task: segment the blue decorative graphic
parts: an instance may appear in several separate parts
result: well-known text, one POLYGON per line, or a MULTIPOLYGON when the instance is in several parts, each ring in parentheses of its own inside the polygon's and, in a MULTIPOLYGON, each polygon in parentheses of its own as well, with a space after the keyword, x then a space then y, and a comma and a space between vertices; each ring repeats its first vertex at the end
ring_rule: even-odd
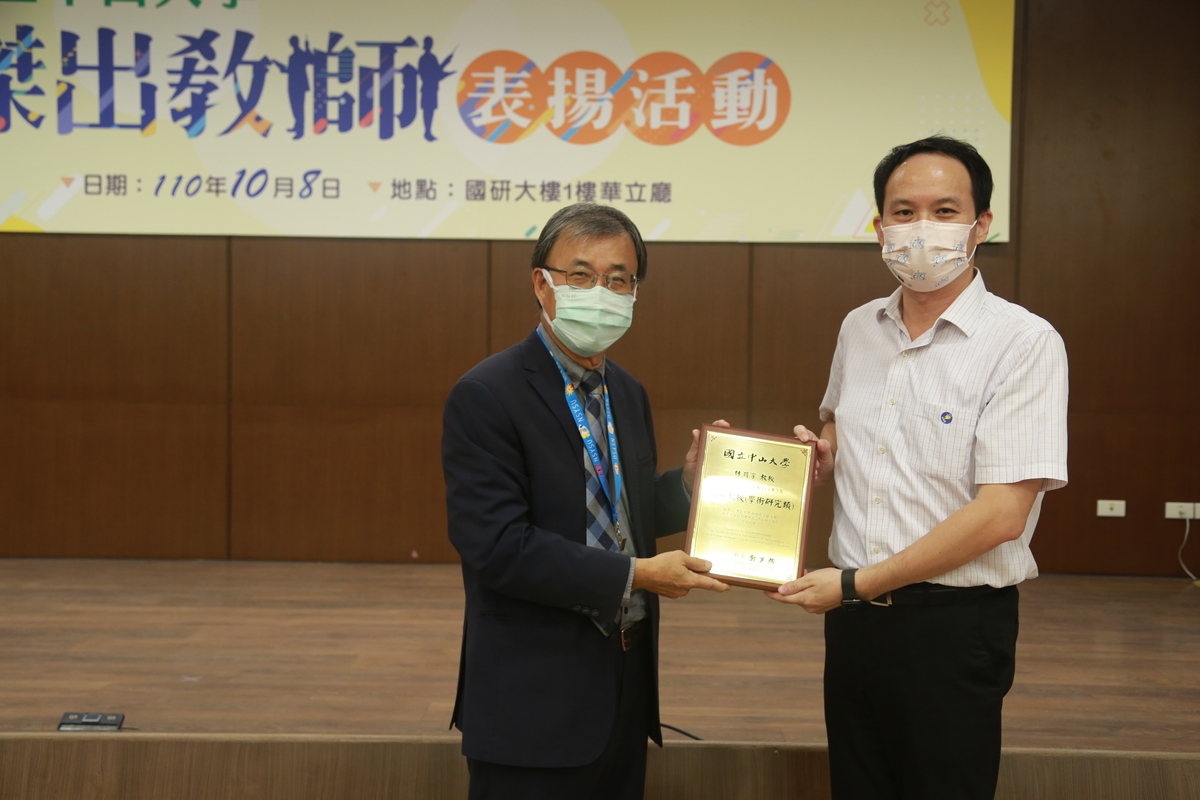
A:
POLYGON ((417 70, 421 80, 420 103, 422 109, 426 140, 431 142, 437 140, 432 133, 433 118, 438 106, 438 90, 440 82, 455 72, 444 70, 454 55, 453 52, 440 62, 432 51, 434 41, 432 37, 426 36, 423 42, 423 55, 419 58, 417 70))
POLYGON ((156 85, 143 80, 140 84, 141 108, 142 114, 140 123, 120 124, 116 123, 115 78, 117 72, 132 71, 137 78, 147 78, 150 74, 151 45, 152 37, 141 33, 134 33, 134 66, 116 66, 114 52, 115 29, 101 28, 97 31, 97 48, 98 56, 96 65, 80 65, 78 57, 79 35, 69 31, 61 31, 62 75, 68 78, 83 70, 97 72, 97 96, 99 100, 99 118, 97 123, 80 123, 75 121, 74 108, 74 84, 66 81, 58 81, 58 133, 64 136, 77 128, 137 129, 144 134, 152 132, 156 116, 156 85))
POLYGON ((14 108, 33 128, 40 128, 44 115, 29 109, 16 100, 16 96, 44 96, 44 91, 36 84, 27 89, 13 89, 11 76, 4 73, 15 69, 17 83, 32 83, 35 70, 46 70, 44 62, 36 60, 32 51, 44 48, 43 42, 35 37, 33 27, 28 25, 16 25, 16 41, 0 42, 0 134, 11 129, 14 118, 12 112, 14 108))
POLYGON ((359 81, 359 126, 365 128, 371 126, 378 108, 379 138, 385 141, 393 137, 397 122, 401 128, 406 128, 415 120, 417 112, 418 69, 409 63, 397 68, 397 49, 416 47, 416 40, 410 36, 399 42, 375 41, 356 41, 357 46, 379 48, 379 66, 374 68, 362 66, 358 67, 359 81), (400 75, 400 111, 396 111, 396 75, 400 75), (376 80, 378 84, 378 102, 376 102, 376 80))
POLYGON ((304 48, 300 48, 300 40, 298 36, 293 36, 288 40, 293 50, 286 63, 275 62, 280 71, 287 75, 288 95, 294 123, 289 132, 293 133, 293 139, 300 139, 304 135, 305 121, 305 102, 307 94, 311 87, 308 77, 308 69, 315 64, 315 57, 306 38, 304 48))
POLYGON ((256 61, 248 61, 245 56, 254 37, 250 32, 239 30, 235 33, 234 45, 228 65, 222 79, 233 77, 237 102, 239 106, 239 115, 221 135, 225 135, 244 125, 249 125, 263 137, 267 136, 273 123, 261 116, 257 111, 257 106, 261 98, 272 60, 267 55, 256 61), (251 81, 249 91, 244 93, 237 73, 238 67, 251 67, 251 81))
POLYGON ((217 84, 210 80, 197 81, 198 76, 215 76, 219 71, 210 63, 200 67, 201 59, 211 63, 216 57, 214 43, 220 36, 218 31, 207 29, 198 37, 180 34, 179 37, 187 43, 185 47, 172 54, 171 58, 184 57, 181 69, 168 69, 167 75, 178 76, 178 81, 168 84, 175 90, 170 99, 175 101, 186 91, 191 91, 190 104, 183 108, 171 108, 172 121, 183 121, 188 138, 199 136, 207 127, 207 110, 213 107, 208 101, 211 95, 217 88, 217 84))

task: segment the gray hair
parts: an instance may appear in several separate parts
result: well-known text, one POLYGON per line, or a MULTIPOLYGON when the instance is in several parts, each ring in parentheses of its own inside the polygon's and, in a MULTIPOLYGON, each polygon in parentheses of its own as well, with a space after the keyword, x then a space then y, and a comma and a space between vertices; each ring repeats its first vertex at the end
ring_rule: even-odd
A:
POLYGON ((638 228, 623 212, 611 206, 594 203, 576 203, 559 209, 547 222, 543 228, 533 252, 531 267, 535 270, 545 268, 550 251, 560 238, 591 237, 601 238, 611 236, 628 235, 634 246, 637 258, 637 281, 644 281, 647 269, 647 258, 646 249, 638 228))

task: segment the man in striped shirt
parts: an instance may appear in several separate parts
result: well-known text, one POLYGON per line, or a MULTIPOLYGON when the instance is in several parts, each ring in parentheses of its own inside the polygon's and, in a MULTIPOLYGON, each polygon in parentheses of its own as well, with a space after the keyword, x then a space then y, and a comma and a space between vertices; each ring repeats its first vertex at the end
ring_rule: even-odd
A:
POLYGON ((1038 574, 1029 546, 1045 492, 1066 485, 1067 361, 1062 339, 1048 322, 988 292, 973 262, 975 247, 988 238, 992 178, 987 164, 971 145, 940 135, 895 148, 880 163, 875 173, 876 229, 886 265, 901 283, 893 294, 853 310, 843 322, 820 415, 824 425, 819 436, 797 425, 798 439, 818 442, 818 483, 835 485, 834 524, 828 553, 836 568, 811 571, 768 596, 826 616, 825 708, 834 798, 992 798, 999 774, 1002 701, 1012 682, 1018 622, 1018 584, 1038 574))

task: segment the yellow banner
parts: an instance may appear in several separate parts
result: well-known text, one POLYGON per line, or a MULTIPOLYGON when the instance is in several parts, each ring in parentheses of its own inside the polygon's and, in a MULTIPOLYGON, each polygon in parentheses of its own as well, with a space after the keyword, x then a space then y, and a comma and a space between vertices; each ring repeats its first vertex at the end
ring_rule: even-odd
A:
POLYGON ((446 0, 436 3, 339 2, 303 0, 0 0, 0 231, 517 239, 533 237, 554 209, 578 199, 609 203, 629 213, 649 240, 835 242, 873 240, 873 167, 890 147, 940 131, 974 143, 996 177, 994 239, 1008 240, 1013 0, 743 0, 735 5, 707 0, 649 3, 630 0, 446 0))

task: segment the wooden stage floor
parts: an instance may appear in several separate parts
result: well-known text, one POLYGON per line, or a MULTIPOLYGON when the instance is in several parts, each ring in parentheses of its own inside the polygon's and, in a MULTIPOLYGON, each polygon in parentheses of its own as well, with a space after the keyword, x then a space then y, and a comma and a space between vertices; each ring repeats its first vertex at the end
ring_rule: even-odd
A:
MULTIPOLYGON (((124 712, 127 728, 153 733, 448 736, 463 616, 458 566, 227 562, 40 560, 0 560, 0 732, 50 732, 65 711, 124 712)), ((1200 588, 1178 579, 1050 575, 1023 586, 1017 679, 1005 707, 1005 747, 1200 753, 1200 588)), ((722 596, 700 593, 663 604, 662 720, 710 741, 824 743, 821 684, 823 648, 820 619, 768 601, 755 591, 740 589, 722 596)))

